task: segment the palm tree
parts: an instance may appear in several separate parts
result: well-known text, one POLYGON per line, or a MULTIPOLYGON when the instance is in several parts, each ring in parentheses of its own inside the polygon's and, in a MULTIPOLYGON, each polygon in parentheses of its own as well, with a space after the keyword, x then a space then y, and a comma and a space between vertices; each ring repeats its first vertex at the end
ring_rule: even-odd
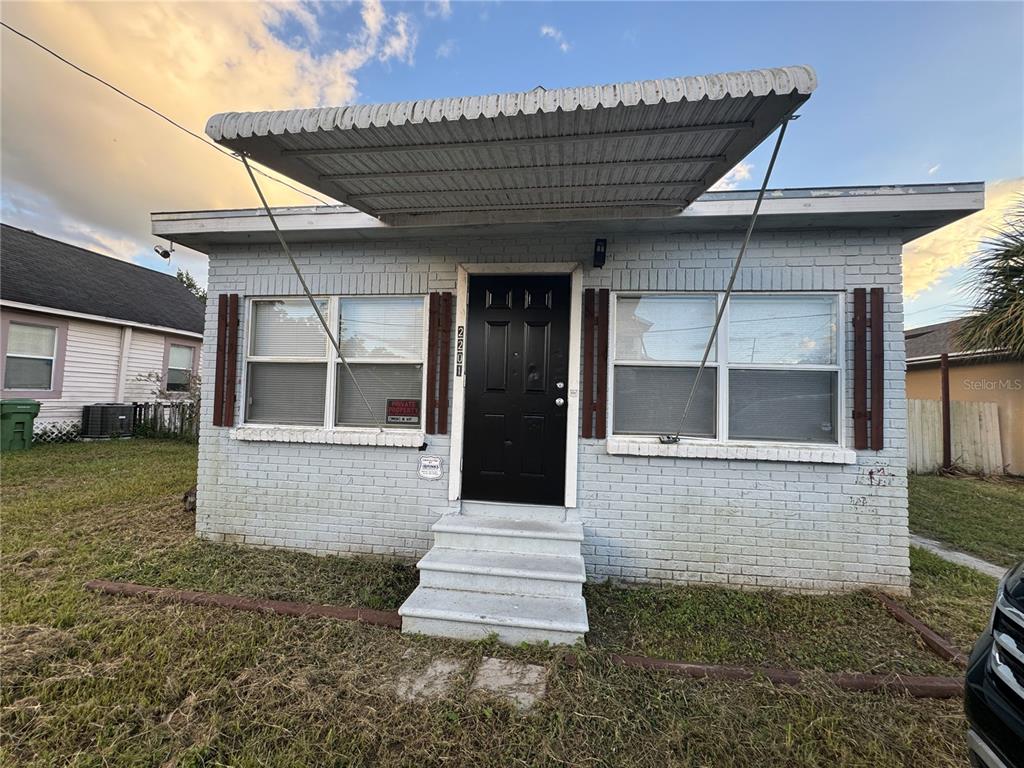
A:
POLYGON ((1001 230, 984 240, 971 262, 966 291, 974 298, 974 311, 962 321, 957 332, 957 340, 963 350, 1008 349, 1012 355, 1024 359, 1024 194, 1017 199, 1001 230))

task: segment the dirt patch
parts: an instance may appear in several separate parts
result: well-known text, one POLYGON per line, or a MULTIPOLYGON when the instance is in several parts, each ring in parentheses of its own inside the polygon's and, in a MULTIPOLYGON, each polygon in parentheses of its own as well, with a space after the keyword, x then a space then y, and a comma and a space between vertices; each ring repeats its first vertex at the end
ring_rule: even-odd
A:
POLYGON ((511 701, 519 711, 526 711, 545 695, 546 687, 546 670, 543 666, 490 657, 485 657, 478 667, 471 688, 473 692, 505 698, 511 701))
POLYGON ((411 701, 437 699, 449 695, 467 668, 467 661, 460 659, 442 657, 431 661, 425 668, 408 671, 400 676, 396 685, 396 693, 402 701, 411 701))

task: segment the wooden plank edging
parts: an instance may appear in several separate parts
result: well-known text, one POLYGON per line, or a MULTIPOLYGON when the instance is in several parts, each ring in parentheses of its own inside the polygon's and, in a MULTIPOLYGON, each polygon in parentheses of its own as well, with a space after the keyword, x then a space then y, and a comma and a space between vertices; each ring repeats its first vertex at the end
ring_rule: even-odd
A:
POLYGON ((912 628, 921 638, 927 647, 941 657, 965 669, 968 662, 966 656, 946 639, 911 613, 908 609, 889 596, 881 592, 873 592, 875 596, 896 619, 912 628))
MULTIPOLYGON (((721 681, 745 681, 760 677, 767 679, 774 684, 799 687, 814 677, 802 671, 760 667, 750 667, 693 663, 636 656, 613 654, 609 658, 613 665, 666 673, 697 679, 705 679, 721 681)), ((904 675, 895 673, 888 674, 834 673, 823 677, 842 690, 858 692, 872 692, 885 691, 905 694, 918 698, 957 698, 963 695, 964 683, 962 678, 952 677, 904 675)), ((563 658, 571 666, 576 663, 575 657, 568 654, 563 658)))
MULTIPOLYGON (((92 579, 84 585, 86 589, 108 595, 145 597, 178 603, 299 617, 316 617, 359 622, 401 630, 401 616, 396 612, 251 598, 229 595, 92 579)), ((806 672, 774 668, 703 664, 627 655, 611 654, 608 658, 614 665, 667 673, 691 678, 724 681, 744 681, 762 677, 777 685, 800 687, 805 683, 806 672)), ((963 695, 964 679, 952 677, 904 675, 898 674, 831 673, 824 677, 841 690, 864 692, 888 691, 901 693, 920 698, 956 698, 963 695)), ((894 616, 913 627, 934 650, 955 663, 967 665, 963 655, 940 636, 917 619, 902 606, 881 593, 875 593, 894 616), (934 647, 928 639, 931 635, 939 647, 934 647)), ((578 659, 570 652, 562 656, 563 663, 575 667, 578 659)))
POLYGON ((397 629, 401 629, 401 618, 397 612, 383 611, 361 608, 353 608, 275 600, 247 598, 238 596, 160 587, 151 587, 132 583, 101 580, 91 580, 84 585, 87 590, 118 596, 143 596, 178 603, 276 614, 297 617, 318 617, 358 622, 397 629))

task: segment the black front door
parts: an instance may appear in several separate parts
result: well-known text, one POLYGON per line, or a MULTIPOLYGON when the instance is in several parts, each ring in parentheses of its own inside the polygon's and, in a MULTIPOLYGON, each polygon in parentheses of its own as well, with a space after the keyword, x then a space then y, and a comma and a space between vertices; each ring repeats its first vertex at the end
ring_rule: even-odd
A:
POLYGON ((570 276, 482 276, 470 278, 468 299, 463 476, 462 496, 467 499, 562 505, 564 498, 570 305, 570 276))

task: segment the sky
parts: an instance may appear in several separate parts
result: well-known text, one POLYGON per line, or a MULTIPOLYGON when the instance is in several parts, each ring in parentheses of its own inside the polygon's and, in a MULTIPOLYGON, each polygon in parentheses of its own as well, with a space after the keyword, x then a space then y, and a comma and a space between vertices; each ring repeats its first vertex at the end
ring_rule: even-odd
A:
MULTIPOLYGON (((982 237, 998 225, 1024 187, 1024 3, 968 2, 621 3, 617 2, 352 2, 227 3, 3 2, 1 19, 201 135, 208 116, 221 112, 367 103, 581 85, 801 64, 815 67, 820 85, 789 130, 771 181, 773 187, 986 181, 986 210, 907 245, 904 253, 907 328, 950 319, 967 311, 968 260, 982 237)), ((154 254, 149 212, 257 206, 258 202, 243 167, 4 30, 0 34, 0 215, 4 221, 165 272, 184 267, 205 283, 206 257, 180 247, 169 264, 154 254)), ((721 182, 725 188, 757 188, 771 148, 762 144, 721 182)), ((313 201, 275 182, 262 182, 273 205, 308 204, 313 201)))

